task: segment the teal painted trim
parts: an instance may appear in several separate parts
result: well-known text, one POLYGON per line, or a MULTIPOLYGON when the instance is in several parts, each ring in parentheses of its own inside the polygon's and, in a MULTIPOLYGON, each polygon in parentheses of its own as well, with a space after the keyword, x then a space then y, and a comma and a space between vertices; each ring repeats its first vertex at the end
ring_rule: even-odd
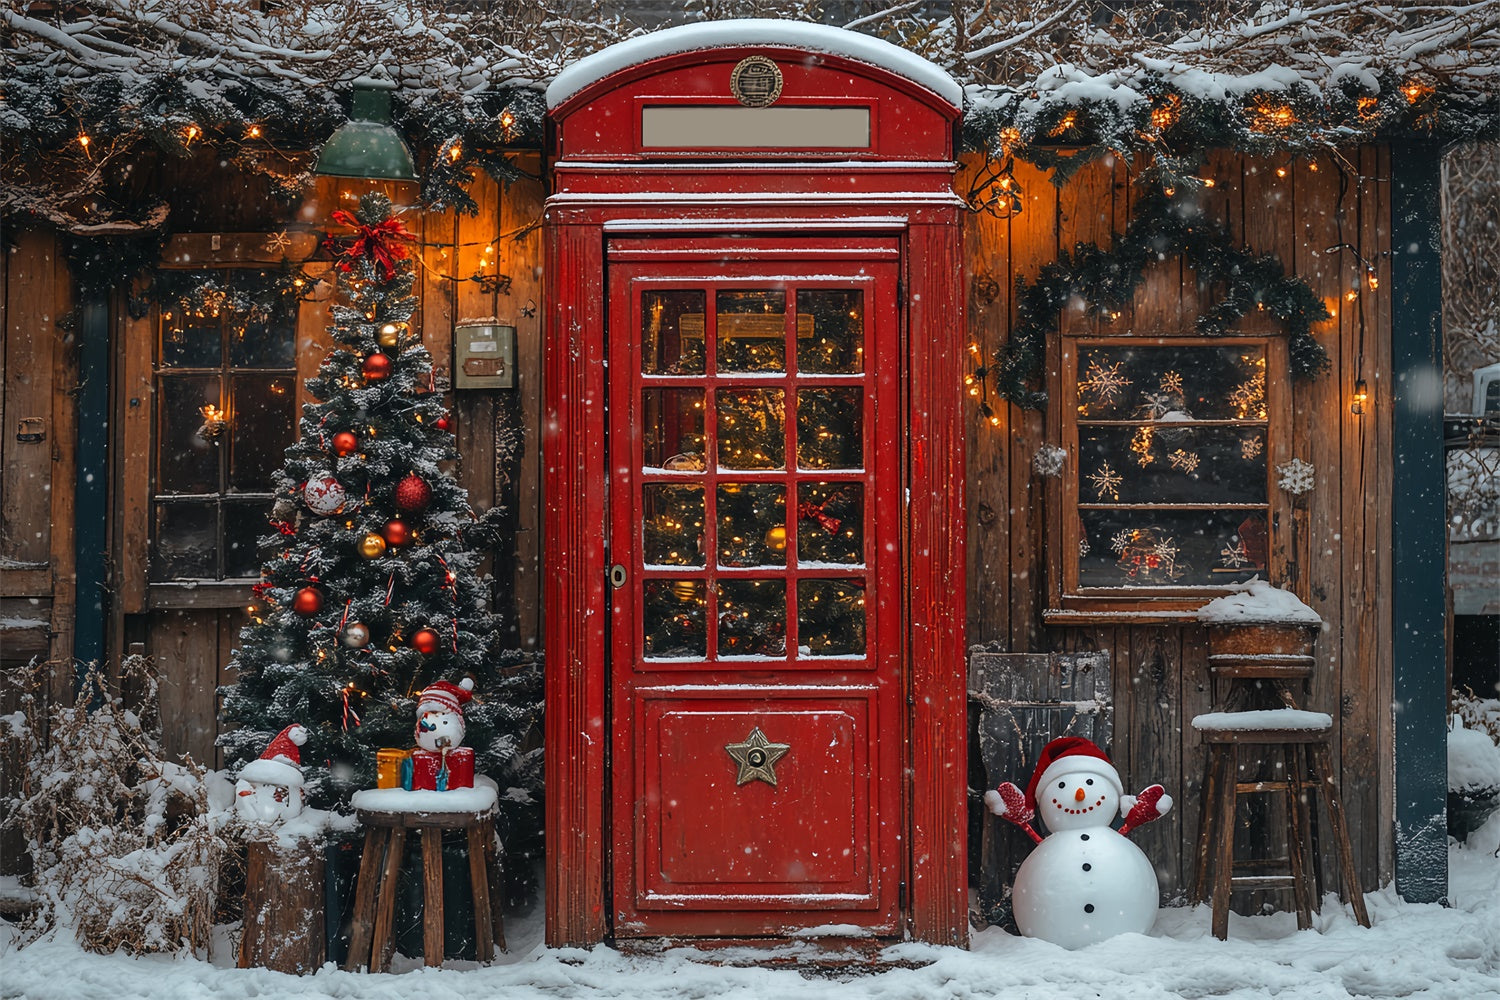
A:
POLYGON ((1395 578, 1392 582, 1396 888, 1404 899, 1415 902, 1445 902, 1448 894, 1446 811, 1446 722, 1449 694, 1446 681, 1446 532, 1440 253, 1440 150, 1435 144, 1393 146, 1392 153, 1392 254, 1393 535, 1395 578))
MULTIPOLYGON (((106 564, 107 558, 108 490, 107 462, 110 425, 109 398, 110 345, 108 304, 101 298, 88 298, 80 305, 77 330, 79 342, 79 383, 77 393, 77 460, 75 494, 75 623, 73 653, 75 666, 74 697, 81 693, 91 664, 103 663, 105 656, 105 632, 108 610, 106 564)), ((103 691, 95 691, 91 703, 95 709, 102 704, 103 691)))

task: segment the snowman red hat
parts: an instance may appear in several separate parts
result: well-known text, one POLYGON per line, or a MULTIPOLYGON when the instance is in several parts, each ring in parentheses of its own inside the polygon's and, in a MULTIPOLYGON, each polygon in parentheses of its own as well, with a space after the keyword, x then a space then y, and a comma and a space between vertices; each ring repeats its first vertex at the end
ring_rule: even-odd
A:
POLYGON ((1034 811, 1037 807, 1036 790, 1067 774, 1086 773, 1101 777, 1110 782, 1119 797, 1125 794, 1120 776, 1106 754, 1095 744, 1087 738, 1072 736, 1054 739, 1043 748, 1025 792, 1026 803, 1034 811))
POLYGON ((239 779, 251 782, 287 786, 301 786, 304 781, 300 763, 300 747, 305 744, 309 734, 306 728, 297 723, 286 727, 272 740, 259 759, 247 763, 240 772, 239 779))
POLYGON ((463 716, 463 706, 471 699, 475 681, 466 677, 457 684, 446 681, 437 681, 431 684, 422 691, 416 711, 418 716, 431 711, 450 712, 463 716))

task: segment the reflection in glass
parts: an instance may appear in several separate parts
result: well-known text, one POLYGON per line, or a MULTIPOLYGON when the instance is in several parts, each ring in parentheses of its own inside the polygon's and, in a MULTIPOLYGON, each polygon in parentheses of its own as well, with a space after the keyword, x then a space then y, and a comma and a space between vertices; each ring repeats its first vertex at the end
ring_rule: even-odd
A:
POLYGON ((643 608, 644 657, 660 659, 669 658, 701 659, 706 656, 706 592, 703 580, 689 579, 663 580, 647 580, 644 587, 643 608))
POLYGON ((251 318, 240 331, 231 327, 229 333, 230 365, 235 368, 293 368, 295 364, 295 303, 276 310, 271 316, 263 318, 251 318))
POLYGON ((704 469, 704 393, 702 389, 645 389, 642 401, 643 463, 647 469, 664 469, 676 471, 700 471, 704 469))
POLYGON ((797 293, 798 335, 796 343, 797 365, 800 372, 823 374, 855 374, 863 371, 863 296, 863 290, 801 290, 797 293), (810 320, 811 329, 806 336, 803 332, 803 323, 810 320))
POLYGON ((717 500, 719 565, 732 567, 785 565, 786 556, 785 487, 778 484, 721 483, 717 489, 717 500))
POLYGON ((758 579, 754 580, 723 580, 718 583, 718 651, 721 656, 750 657, 783 657, 785 652, 786 583, 783 579, 758 579))
POLYGON ((799 564, 859 564, 864 561, 862 543, 864 506, 863 485, 859 483, 820 483, 799 483, 797 514, 797 555, 799 564))
POLYGON ((289 376, 235 374, 231 377, 229 490, 234 491, 264 491, 283 462, 285 449, 295 439, 295 380, 289 376))
POLYGON ((779 389, 722 389, 717 392, 717 450, 719 467, 729 469, 777 469, 785 467, 784 406, 784 391, 779 389))
POLYGON ((159 580, 182 579, 214 579, 217 575, 218 528, 216 506, 211 503, 157 503, 155 507, 154 553, 151 562, 151 578, 159 580))
POLYGON ((799 469, 857 469, 862 467, 862 390, 856 387, 829 389, 804 389, 799 391, 797 409, 797 459, 799 469))
POLYGON ((205 406, 222 406, 218 376, 174 376, 159 379, 157 492, 198 494, 217 492, 219 488, 219 452, 223 438, 206 419, 203 410, 205 406))
POLYGON ((703 374, 704 370, 704 320, 706 296, 703 290, 645 291, 641 299, 642 369, 644 374, 667 375, 703 374))
POLYGON ((785 372, 786 368, 785 319, 786 301, 784 290, 773 289, 721 291, 716 294, 716 371, 723 373, 785 372))
POLYGON ((224 502, 223 509, 224 518, 223 571, 225 579, 255 577, 259 576, 261 565, 258 549, 258 539, 269 532, 268 523, 271 506, 271 500, 224 502))
POLYGON ((704 566, 703 542, 704 526, 704 495, 702 486, 671 483, 646 484, 643 488, 643 560, 647 566, 704 566))
POLYGON ((1122 510, 1105 508, 1079 511, 1083 535, 1080 546, 1079 584, 1086 587, 1145 587, 1220 586, 1240 582, 1266 570, 1267 550, 1264 514, 1260 511, 1230 510, 1122 510))
POLYGON ((164 311, 162 318, 160 359, 159 366, 163 368, 219 368, 222 356, 222 337, 220 320, 212 317, 200 317, 164 311))
POLYGON ((799 654, 815 656, 863 655, 865 649, 865 590, 863 581, 856 579, 804 579, 797 582, 799 654))

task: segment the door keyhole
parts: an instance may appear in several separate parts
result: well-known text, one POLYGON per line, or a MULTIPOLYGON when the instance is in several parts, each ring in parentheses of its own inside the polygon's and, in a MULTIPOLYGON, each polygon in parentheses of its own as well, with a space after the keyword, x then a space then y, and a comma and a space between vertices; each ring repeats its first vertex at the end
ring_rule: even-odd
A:
POLYGON ((611 566, 609 573, 609 579, 611 586, 615 589, 620 589, 625 585, 627 578, 627 572, 625 567, 618 563, 611 566))

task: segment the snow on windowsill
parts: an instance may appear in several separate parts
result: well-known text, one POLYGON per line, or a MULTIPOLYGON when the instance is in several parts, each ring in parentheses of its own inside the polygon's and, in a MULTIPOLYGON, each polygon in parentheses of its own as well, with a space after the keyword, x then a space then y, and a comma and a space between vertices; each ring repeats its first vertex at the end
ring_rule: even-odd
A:
POLYGON ((1332 718, 1329 714, 1295 709, 1274 709, 1236 712, 1219 712, 1202 714, 1194 717, 1191 723, 1195 730, 1218 732, 1264 730, 1299 730, 1316 731, 1332 728, 1332 718))
POLYGON ((1295 595, 1258 578, 1253 578, 1243 584, 1233 586, 1234 593, 1212 600, 1197 611, 1197 620, 1204 625, 1268 624, 1323 626, 1324 622, 1318 614, 1295 595))

